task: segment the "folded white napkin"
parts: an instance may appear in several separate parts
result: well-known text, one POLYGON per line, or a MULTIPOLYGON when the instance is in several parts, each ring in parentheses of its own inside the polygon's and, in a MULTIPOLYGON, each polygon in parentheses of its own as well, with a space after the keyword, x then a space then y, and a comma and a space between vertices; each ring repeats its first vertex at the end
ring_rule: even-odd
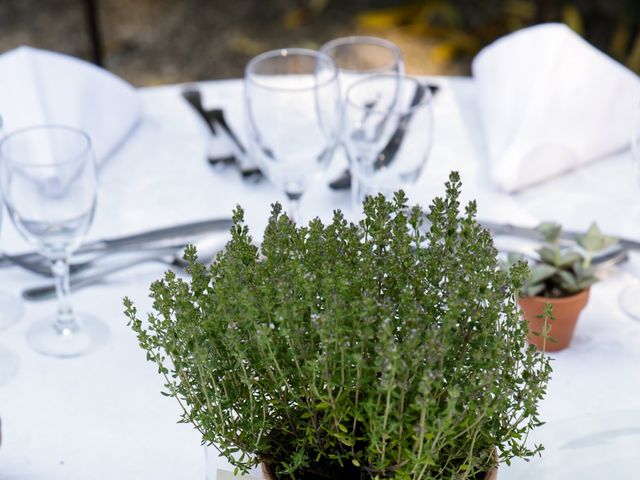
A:
POLYGON ((478 96, 486 137, 492 178, 503 190, 514 191, 537 183, 624 149, 628 147, 633 120, 640 101, 640 81, 635 74, 592 46, 563 24, 543 24, 515 32, 496 41, 481 51, 473 61, 472 69, 478 90, 478 96))
POLYGON ((0 115, 4 121, 3 133, 30 126, 45 124, 62 124, 84 130, 91 138, 95 154, 99 163, 105 160, 109 155, 126 137, 140 119, 141 105, 137 92, 131 85, 107 71, 87 62, 61 54, 23 46, 0 55, 0 115))

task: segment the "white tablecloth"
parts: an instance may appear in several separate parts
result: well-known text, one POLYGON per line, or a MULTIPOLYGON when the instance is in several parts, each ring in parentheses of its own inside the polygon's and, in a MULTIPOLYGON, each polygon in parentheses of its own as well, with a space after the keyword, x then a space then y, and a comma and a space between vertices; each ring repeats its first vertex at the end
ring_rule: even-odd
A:
MULTIPOLYGON (((128 294, 143 312, 149 308, 148 285, 164 271, 162 265, 146 264, 114 276, 104 283, 73 294, 75 309, 95 313, 110 325, 111 337, 106 347, 85 357, 67 360, 49 359, 28 349, 24 334, 33 321, 54 312, 55 302, 27 303, 23 320, 0 334, 0 344, 19 354, 21 363, 17 377, 0 387, 0 412, 4 437, 0 450, 0 478, 4 480, 139 480, 203 480, 204 459, 199 437, 190 425, 176 424, 179 412, 176 401, 159 395, 162 383, 153 366, 147 363, 123 314, 122 298, 128 294)), ((243 182, 234 169, 214 169, 205 162, 207 129, 180 97, 178 86, 141 89, 145 118, 131 138, 102 169, 99 205, 90 238, 110 237, 159 226, 229 214, 237 203, 245 207, 249 224, 257 235, 265 226, 270 203, 284 196, 266 182, 256 185, 243 182)), ((428 205, 432 196, 443 193, 442 185, 451 169, 462 172, 465 198, 477 198, 481 218, 534 224, 541 219, 558 220, 568 227, 584 228, 595 219, 606 232, 640 239, 640 188, 628 154, 607 160, 512 197, 498 193, 489 184, 473 82, 469 79, 435 78, 443 86, 435 101, 435 143, 429 162, 417 185, 409 191, 411 198, 428 205)), ((593 287, 591 301, 582 315, 571 349, 555 354, 554 373, 542 409, 543 419, 551 422, 582 414, 640 408, 640 324, 626 317, 617 305, 617 295, 633 273, 640 275, 640 255, 635 254, 625 269, 593 287)), ((202 83, 206 106, 222 106, 237 131, 242 132, 241 81, 202 83)), ((320 182, 302 199, 302 217, 318 216, 328 220, 334 207, 349 208, 349 193, 331 191, 320 182)), ((39 278, 15 268, 0 269, 0 288, 19 294, 23 288, 42 282, 39 278)), ((2 248, 16 249, 24 246, 8 220, 2 225, 2 248)), ((501 479, 518 478, 514 470, 502 468, 501 479)))

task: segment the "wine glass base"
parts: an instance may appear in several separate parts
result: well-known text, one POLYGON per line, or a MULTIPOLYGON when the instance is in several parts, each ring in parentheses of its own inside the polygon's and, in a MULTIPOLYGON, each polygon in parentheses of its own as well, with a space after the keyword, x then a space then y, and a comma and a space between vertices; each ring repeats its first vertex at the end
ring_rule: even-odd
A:
POLYGON ((14 377, 19 365, 19 360, 17 356, 10 351, 0 347, 0 385, 4 384, 13 377, 14 377))
POLYGON ((21 317, 23 313, 23 304, 19 298, 6 292, 0 292, 0 330, 3 330, 15 324, 21 317))
POLYGON ((637 282, 625 287, 621 292, 619 298, 619 305, 626 314, 636 320, 640 320, 640 283, 637 282))
POLYGON ((63 358, 82 356, 93 351, 106 342, 108 335, 108 328, 103 322, 90 315, 78 313, 75 319, 80 328, 59 330, 55 324, 55 319, 45 319, 32 326, 27 333, 27 341, 35 351, 44 355, 63 358))

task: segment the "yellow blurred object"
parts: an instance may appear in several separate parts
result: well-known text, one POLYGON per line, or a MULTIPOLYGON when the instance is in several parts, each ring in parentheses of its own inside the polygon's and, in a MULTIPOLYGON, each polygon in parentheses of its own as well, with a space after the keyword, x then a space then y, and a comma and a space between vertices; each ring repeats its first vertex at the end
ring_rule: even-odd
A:
POLYGON ((405 23, 409 19, 413 17, 421 10, 414 5, 408 5, 403 7, 399 7, 377 10, 366 11, 361 13, 356 16, 356 24, 358 28, 365 29, 382 30, 397 27, 405 23))
POLYGON ((505 3, 505 15, 508 19, 508 21, 514 21, 519 22, 526 21, 530 21, 535 18, 537 9, 535 3, 527 0, 510 0, 505 3))
POLYGON ((446 1, 440 0, 428 2, 424 5, 419 14, 414 20, 414 22, 419 22, 434 23, 435 21, 451 25, 460 25, 462 22, 462 16, 458 8, 446 1))
POLYGON ((575 5, 571 4, 565 4, 562 9, 562 15, 564 23, 568 26, 579 35, 584 36, 584 25, 581 13, 575 5))
POLYGON ((404 59, 406 73, 410 75, 468 75, 469 72, 465 62, 458 61, 455 50, 452 58, 445 51, 438 52, 440 40, 422 35, 416 35, 412 26, 383 30, 358 30, 357 33, 361 35, 375 35, 390 41, 399 47, 404 59))
POLYGON ((616 59, 623 59, 629 45, 631 38, 631 33, 627 22, 620 20, 617 23, 610 42, 609 51, 616 59))
POLYGON ((329 0, 309 0, 309 9, 315 13, 319 13, 323 11, 326 7, 329 2, 329 0))
POLYGON ((451 61, 456 55, 457 49, 454 44, 448 43, 440 43, 432 48, 432 56, 434 60, 439 63, 446 63, 451 61))
POLYGON ((265 43, 254 40, 244 35, 236 34, 230 38, 228 44, 231 51, 244 55, 253 56, 258 54, 268 49, 268 47, 265 43))
POLYGON ((307 20, 308 16, 307 12, 302 9, 296 9, 284 15, 282 19, 282 23, 284 28, 288 30, 293 30, 303 25, 307 20))
POLYGON ((640 71, 640 32, 634 40, 633 45, 631 52, 627 58, 626 63, 628 67, 636 72, 640 71))

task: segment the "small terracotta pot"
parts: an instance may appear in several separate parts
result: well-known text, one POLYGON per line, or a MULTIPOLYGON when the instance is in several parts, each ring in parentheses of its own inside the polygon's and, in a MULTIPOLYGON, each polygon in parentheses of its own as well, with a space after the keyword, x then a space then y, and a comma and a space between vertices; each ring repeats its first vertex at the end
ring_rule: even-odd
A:
POLYGON ((559 298, 533 297, 525 297, 518 300, 519 304, 523 311, 524 317, 529 323, 529 330, 528 341, 542 351, 552 352, 561 350, 569 346, 579 315, 589 300, 590 289, 585 289, 577 294, 567 297, 559 298), (547 338, 546 343, 541 335, 533 335, 533 333, 543 334, 544 319, 536 317, 543 314, 547 303, 553 305, 552 314, 555 320, 549 320, 548 324, 551 328, 548 335, 557 341, 551 341, 547 338))

